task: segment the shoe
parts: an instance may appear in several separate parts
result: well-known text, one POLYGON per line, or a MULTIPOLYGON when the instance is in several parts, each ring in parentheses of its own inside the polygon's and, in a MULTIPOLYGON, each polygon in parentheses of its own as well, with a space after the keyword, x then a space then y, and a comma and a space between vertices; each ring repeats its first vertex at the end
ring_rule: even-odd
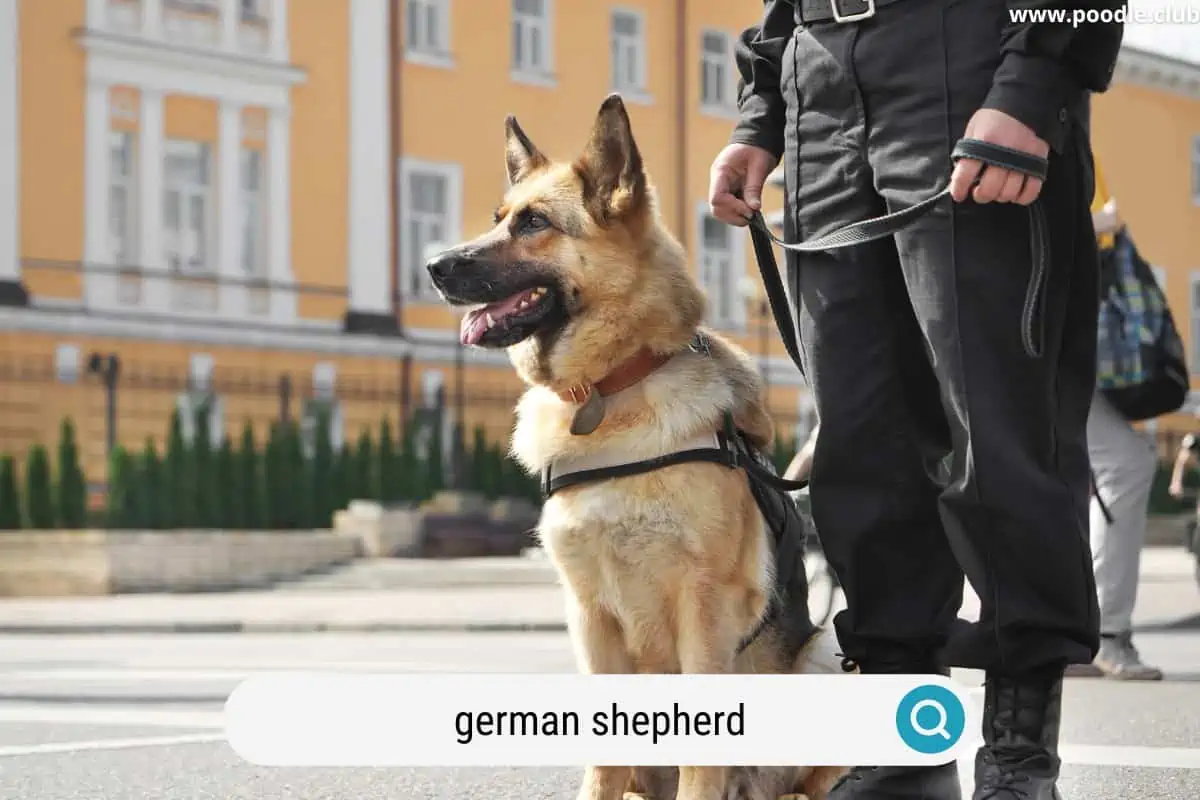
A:
POLYGON ((1105 676, 1120 680, 1142 680, 1155 681, 1164 679, 1163 672, 1159 669, 1143 663, 1137 650, 1132 643, 1132 633, 1127 631, 1111 636, 1103 636, 1094 664, 1105 676))
POLYGON ((831 800, 961 800, 961 790, 956 761, 934 767, 854 767, 836 783, 831 788, 827 796, 831 800))
POLYGON ((983 721, 984 744, 976 755, 974 800, 1062 800, 1056 785, 1061 763, 1057 751, 1061 711, 1062 670, 1016 678, 987 675, 983 721))
MULTIPOLYGON (((831 787, 827 796, 828 800, 958 800, 962 798, 957 762, 952 761, 947 764, 931 767, 855 766, 831 787)), ((888 661, 868 661, 849 662, 863 674, 938 674, 949 676, 949 670, 937 667, 927 660, 893 659, 888 661)))

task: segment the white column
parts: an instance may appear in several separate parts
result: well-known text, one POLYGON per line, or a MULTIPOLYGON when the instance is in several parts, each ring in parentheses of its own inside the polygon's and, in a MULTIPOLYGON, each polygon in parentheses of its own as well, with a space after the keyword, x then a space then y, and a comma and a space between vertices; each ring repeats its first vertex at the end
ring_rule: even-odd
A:
POLYGON ((240 199, 241 190, 240 157, 242 134, 242 106, 225 100, 220 106, 216 196, 219 204, 217 239, 218 243, 218 271, 220 283, 219 296, 221 315, 239 318, 245 315, 247 294, 241 260, 240 199))
POLYGON ((348 257, 349 307, 351 311, 388 315, 392 311, 389 260, 391 199, 390 194, 389 80, 389 0, 353 0, 351 16, 350 65, 350 171, 348 257))
POLYGON ((167 311, 171 305, 171 284, 167 276, 162 241, 164 134, 164 112, 162 95, 157 89, 141 88, 138 158, 137 162, 139 223, 137 256, 139 263, 145 270, 142 287, 143 307, 157 311, 167 311))
POLYGON ((161 35, 162 27, 162 0, 141 0, 142 18, 142 35, 151 38, 157 38, 161 35))
MULTIPOLYGON (((267 179, 266 199, 268 204, 267 225, 268 277, 270 282, 277 287, 293 284, 291 258, 290 131, 290 109, 285 107, 268 108, 266 165, 267 179)), ((294 290, 288 288, 273 288, 271 292, 271 317, 273 321, 289 321, 295 319, 297 302, 294 290)))
POLYGON ((19 120, 20 104, 19 81, 19 37, 18 0, 0 0, 0 282, 19 282, 21 277, 19 235, 20 187, 19 176, 19 120))
POLYGON ((85 111, 85 171, 84 248, 83 259, 85 268, 84 279, 85 305, 90 308, 110 308, 116 305, 118 279, 112 271, 113 261, 109 238, 109 212, 110 152, 109 148, 110 120, 109 84, 89 78, 86 90, 85 111))
POLYGON ((221 25, 221 48, 230 51, 235 51, 239 49, 240 11, 238 0, 220 0, 219 6, 221 25))
POLYGON ((107 29, 107 16, 108 0, 87 0, 87 13, 86 22, 88 29, 100 31, 107 29))
POLYGON ((270 4, 269 9, 269 53, 271 58, 286 61, 289 57, 288 14, 288 0, 268 0, 270 4))

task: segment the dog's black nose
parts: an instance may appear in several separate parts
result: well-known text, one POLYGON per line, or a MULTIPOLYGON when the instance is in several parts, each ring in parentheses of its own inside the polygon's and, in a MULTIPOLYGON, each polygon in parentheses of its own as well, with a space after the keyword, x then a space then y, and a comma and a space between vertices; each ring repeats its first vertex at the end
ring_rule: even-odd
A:
POLYGON ((427 261, 426 268, 431 276, 435 281, 442 280, 450 276, 453 271, 467 263, 469 259, 465 258, 461 252, 456 250, 448 250, 437 254, 427 261))

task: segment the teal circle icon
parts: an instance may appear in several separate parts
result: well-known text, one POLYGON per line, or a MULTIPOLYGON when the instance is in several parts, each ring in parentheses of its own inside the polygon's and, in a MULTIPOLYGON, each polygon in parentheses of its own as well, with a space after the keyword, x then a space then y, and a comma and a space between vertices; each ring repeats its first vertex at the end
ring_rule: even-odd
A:
POLYGON ((951 749, 962 737, 965 727, 965 710, 962 703, 954 692, 942 685, 926 684, 910 690, 900 701, 896 714, 897 732, 908 747, 922 754, 939 754, 951 749))

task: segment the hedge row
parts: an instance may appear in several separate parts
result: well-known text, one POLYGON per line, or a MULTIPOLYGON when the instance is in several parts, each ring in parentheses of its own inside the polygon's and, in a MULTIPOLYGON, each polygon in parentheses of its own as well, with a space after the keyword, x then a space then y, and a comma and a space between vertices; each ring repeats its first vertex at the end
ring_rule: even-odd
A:
MULTIPOLYGON (((390 504, 419 504, 451 484, 442 460, 430 455, 443 452, 440 425, 431 425, 424 447, 417 440, 418 426, 410 426, 397 441, 386 418, 375 431, 363 430, 356 441, 338 449, 332 445, 328 416, 319 416, 307 449, 299 425, 293 421, 272 423, 263 447, 249 422, 235 443, 227 436, 214 448, 206 412, 199 410, 187 442, 179 413, 172 414, 163 454, 150 437, 138 453, 117 446, 111 454, 106 505, 98 519, 87 513, 87 491, 71 421, 63 421, 57 469, 52 476, 46 451, 40 444, 29 450, 21 482, 12 456, 0 457, 0 529, 77 529, 94 525, 118 529, 306 529, 330 527, 333 513, 357 498, 390 504)), ((488 441, 481 427, 463 447, 463 474, 457 488, 478 492, 492 500, 504 496, 538 500, 538 484, 507 457, 502 446, 488 441)))

